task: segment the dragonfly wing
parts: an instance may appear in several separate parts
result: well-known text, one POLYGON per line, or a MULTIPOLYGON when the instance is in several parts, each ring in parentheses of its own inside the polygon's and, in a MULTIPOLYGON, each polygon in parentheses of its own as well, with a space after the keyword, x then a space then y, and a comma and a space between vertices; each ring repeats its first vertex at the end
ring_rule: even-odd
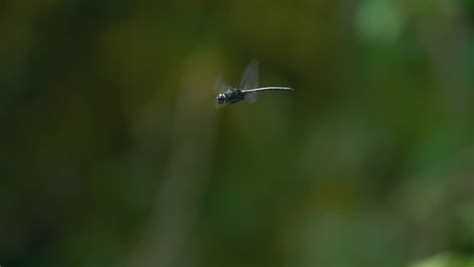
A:
POLYGON ((256 102, 257 100, 257 93, 255 92, 251 93, 248 93, 245 97, 246 100, 248 100, 248 102, 252 104, 256 102))
POLYGON ((259 80, 259 76, 258 63, 256 60, 253 60, 248 64, 243 73, 241 82, 240 86, 240 90, 253 89, 258 87, 259 80))
POLYGON ((227 90, 231 88, 230 87, 223 79, 221 75, 220 75, 216 78, 215 85, 215 93, 217 94, 222 93, 227 90))

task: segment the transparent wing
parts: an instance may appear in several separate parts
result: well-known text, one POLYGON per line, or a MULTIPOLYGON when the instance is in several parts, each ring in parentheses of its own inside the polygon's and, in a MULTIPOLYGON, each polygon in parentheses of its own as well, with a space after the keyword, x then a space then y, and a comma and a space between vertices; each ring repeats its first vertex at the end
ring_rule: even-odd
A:
POLYGON ((259 77, 258 63, 256 60, 252 60, 246 68, 243 73, 241 82, 240 87, 241 90, 252 89, 256 88, 258 87, 259 79, 258 75, 259 77))
POLYGON ((223 92, 229 89, 230 89, 230 87, 223 79, 221 75, 220 75, 216 78, 215 85, 215 93, 218 94, 223 92))
POLYGON ((248 100, 248 102, 252 104, 256 102, 257 100, 257 93, 255 92, 251 93, 250 93, 245 96, 246 100, 248 100))

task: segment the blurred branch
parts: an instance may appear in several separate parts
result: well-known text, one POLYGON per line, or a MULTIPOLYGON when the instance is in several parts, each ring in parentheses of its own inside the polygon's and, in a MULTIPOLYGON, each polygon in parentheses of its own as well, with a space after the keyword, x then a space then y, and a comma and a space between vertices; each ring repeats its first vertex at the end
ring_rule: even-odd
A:
POLYGON ((202 77, 211 77, 206 72, 205 63, 198 60, 191 64, 184 76, 183 85, 177 101, 177 108, 174 129, 175 142, 163 182, 160 186, 154 211, 148 227, 144 232, 142 241, 129 262, 129 266, 158 266, 163 267, 172 266, 176 259, 180 257, 181 251, 191 231, 192 227, 206 183, 206 179, 209 175, 211 160, 211 153, 214 137, 214 107, 212 101, 203 91, 210 89, 211 80, 202 77))

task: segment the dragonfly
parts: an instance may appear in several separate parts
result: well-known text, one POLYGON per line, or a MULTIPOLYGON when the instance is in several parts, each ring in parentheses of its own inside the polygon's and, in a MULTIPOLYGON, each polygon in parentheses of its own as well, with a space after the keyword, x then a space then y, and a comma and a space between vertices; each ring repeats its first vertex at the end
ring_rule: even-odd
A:
POLYGON ((239 88, 234 88, 230 86, 220 77, 216 80, 216 88, 220 93, 217 94, 216 99, 217 104, 222 106, 223 105, 232 104, 247 100, 251 103, 255 103, 257 94, 258 93, 266 91, 282 91, 287 92, 294 91, 294 89, 289 87, 259 87, 259 76, 258 63, 255 59, 248 64, 243 73, 241 82, 239 88))

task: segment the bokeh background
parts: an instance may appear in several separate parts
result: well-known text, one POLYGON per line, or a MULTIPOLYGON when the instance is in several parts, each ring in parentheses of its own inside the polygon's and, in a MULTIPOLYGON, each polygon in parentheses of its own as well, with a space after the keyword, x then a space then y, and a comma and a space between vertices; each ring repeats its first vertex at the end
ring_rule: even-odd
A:
POLYGON ((461 267, 474 265, 474 2, 470 0, 241 0, 219 1, 191 0, 166 1, 126 0, 0 0, 0 266, 100 266, 219 267, 223 266, 296 267, 322 266, 327 267, 370 266, 461 267), (260 84, 270 86, 293 86, 294 94, 270 93, 260 95, 257 104, 242 103, 215 110, 213 81, 221 74, 232 84, 238 86, 243 69, 253 58, 260 62, 260 84))

